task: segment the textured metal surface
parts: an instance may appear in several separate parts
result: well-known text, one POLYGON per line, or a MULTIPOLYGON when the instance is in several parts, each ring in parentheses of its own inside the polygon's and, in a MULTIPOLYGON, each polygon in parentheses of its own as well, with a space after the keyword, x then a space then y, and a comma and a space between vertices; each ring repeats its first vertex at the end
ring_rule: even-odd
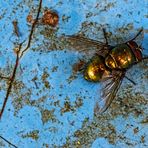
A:
MULTIPOLYGON (((44 0, 42 6, 41 15, 46 8, 52 9, 57 11, 60 19, 58 26, 54 28, 43 25, 37 25, 33 35, 31 46, 23 56, 18 67, 9 98, 3 115, 0 121, 0 135, 20 148, 40 148, 63 147, 67 148, 72 147, 112 148, 129 147, 144 148, 148 147, 148 95, 148 65, 146 60, 143 62, 133 67, 128 71, 127 76, 133 79, 137 85, 132 85, 128 80, 124 80, 115 100, 105 114, 94 116, 94 109, 95 99, 98 99, 100 92, 100 84, 86 82, 81 75, 72 75, 72 65, 77 62, 82 55, 64 48, 58 41, 57 36, 64 34, 68 35, 77 34, 82 34, 88 37, 102 41, 104 41, 103 37, 102 28, 107 29, 110 44, 114 45, 121 42, 126 41, 134 36, 142 26, 144 29, 144 38, 140 37, 139 41, 142 45, 144 49, 144 53, 148 55, 148 0, 122 0, 118 1, 114 0, 82 0, 78 1, 70 0, 61 1, 57 0, 44 0), (64 50, 55 50, 60 48, 64 50)), ((38 5, 38 1, 32 0, 0 0, 0 7, 1 10, 0 15, 0 76, 9 77, 12 73, 16 57, 15 49, 18 42, 26 41, 23 45, 25 48, 31 26, 26 19, 29 14, 36 16, 38 5), (19 41, 14 31, 13 20, 18 21, 18 25, 20 36, 19 41)), ((1 109, 7 90, 8 84, 8 80, 0 79, 0 107, 1 109)), ((0 147, 4 148, 11 147, 7 142, 0 138, 0 147)))

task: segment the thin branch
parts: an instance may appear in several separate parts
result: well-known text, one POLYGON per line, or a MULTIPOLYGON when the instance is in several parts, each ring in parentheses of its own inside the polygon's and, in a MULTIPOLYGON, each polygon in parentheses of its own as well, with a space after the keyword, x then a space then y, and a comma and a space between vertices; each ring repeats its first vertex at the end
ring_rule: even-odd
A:
POLYGON ((6 139, 4 137, 0 136, 1 140, 2 139, 10 145, 14 147, 15 148, 19 148, 6 139))
POLYGON ((20 56, 20 59, 26 51, 30 48, 31 43, 34 30, 35 27, 38 21, 40 12, 41 10, 42 4, 42 0, 40 0, 37 14, 35 21, 33 22, 29 36, 28 43, 26 47, 22 52, 20 56))
POLYGON ((0 79, 10 80, 10 77, 7 77, 0 75, 0 79))
POLYGON ((15 78, 16 72, 19 62, 19 53, 21 49, 22 44, 20 44, 19 47, 17 54, 16 60, 12 75, 10 78, 10 82, 8 87, 4 101, 0 114, 0 120, 1 118, 3 113, 7 102, 8 100, 9 95, 11 91, 12 86, 15 78))
POLYGON ((41 12, 42 0, 40 0, 37 14, 35 21, 32 25, 28 41, 27 47, 22 51, 21 56, 20 53, 22 48, 22 44, 24 43, 20 43, 19 46, 19 48, 17 52, 17 55, 14 67, 12 74, 10 78, 10 80, 6 94, 6 96, 5 96, 1 111, 0 112, 0 118, 1 120, 5 107, 8 100, 9 96, 10 95, 13 84, 16 74, 17 69, 19 64, 19 62, 25 51, 26 52, 29 48, 31 43, 32 37, 34 30, 36 24, 37 24, 39 16, 40 10, 41 12))
POLYGON ((142 33, 143 29, 142 27, 137 34, 136 33, 135 37, 134 37, 129 41, 133 41, 134 40, 142 33))

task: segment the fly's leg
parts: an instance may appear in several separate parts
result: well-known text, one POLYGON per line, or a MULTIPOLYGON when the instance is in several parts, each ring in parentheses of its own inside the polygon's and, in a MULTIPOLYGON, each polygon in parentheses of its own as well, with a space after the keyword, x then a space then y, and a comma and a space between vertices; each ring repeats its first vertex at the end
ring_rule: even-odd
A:
POLYGON ((105 43, 108 47, 108 42, 106 30, 103 28, 103 32, 105 40, 105 43))
POLYGON ((139 30, 139 32, 135 35, 136 36, 129 41, 132 41, 134 40, 142 33, 143 29, 143 28, 139 30))
POLYGON ((136 83, 132 80, 126 76, 124 77, 132 83, 132 84, 136 85, 136 83))
POLYGON ((143 62, 143 61, 148 59, 148 56, 143 57, 140 61, 138 61, 134 62, 130 67, 131 67, 140 63, 143 62))
POLYGON ((142 61, 148 59, 148 56, 143 56, 145 57, 141 57, 143 58, 139 61, 134 63, 133 65, 135 65, 141 62, 144 62, 142 61))
POLYGON ((82 72, 84 70, 86 63, 86 61, 80 59, 79 62, 75 63, 72 68, 74 73, 82 72))
MULTIPOLYGON (((131 66, 133 66, 143 61, 144 60, 148 59, 148 56, 144 56, 146 57, 143 57, 141 61, 136 62, 131 66)), ((137 84, 132 80, 126 76, 125 77, 125 78, 135 85, 137 84)))
POLYGON ((146 59, 148 59, 148 56, 146 56, 142 58, 142 61, 146 59))
POLYGON ((100 55, 104 57, 106 57, 106 56, 109 52, 112 47, 112 46, 109 45, 108 42, 107 34, 105 29, 103 27, 103 31, 105 42, 105 44, 103 48, 101 49, 103 50, 98 51, 96 54, 100 55), (102 53, 102 51, 103 51, 103 52, 102 53))

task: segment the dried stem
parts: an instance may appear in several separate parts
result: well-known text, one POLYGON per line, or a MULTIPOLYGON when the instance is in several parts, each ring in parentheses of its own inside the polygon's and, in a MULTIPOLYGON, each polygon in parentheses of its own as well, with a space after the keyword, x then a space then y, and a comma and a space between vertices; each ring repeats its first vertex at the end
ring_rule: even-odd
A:
POLYGON ((32 25, 29 37, 27 46, 26 47, 22 52, 20 56, 20 59, 26 51, 30 48, 31 43, 34 30, 36 24, 37 24, 39 17, 40 12, 41 10, 42 4, 42 0, 40 0, 39 6, 36 18, 32 25))
POLYGON ((0 136, 0 138, 7 142, 7 143, 15 148, 19 148, 16 146, 6 139, 4 137, 0 136))
POLYGON ((3 113, 8 99, 9 95, 11 91, 12 86, 15 78, 16 72, 19 62, 19 53, 21 49, 22 44, 20 44, 17 54, 16 60, 13 71, 11 78, 10 76, 10 81, 6 94, 2 108, 0 114, 0 120, 1 118, 3 113))
POLYGON ((35 21, 32 25, 31 30, 30 32, 27 46, 22 52, 21 51, 22 47, 22 44, 24 43, 20 43, 19 45, 19 49, 18 49, 15 63, 14 68, 12 74, 10 78, 10 83, 9 83, 5 98, 4 97, 4 102, 2 106, 2 108, 0 112, 0 118, 1 120, 5 107, 8 100, 9 96, 10 95, 13 84, 16 74, 17 69, 19 64, 19 62, 24 53, 29 49, 32 39, 32 37, 34 30, 36 23, 37 25, 38 20, 42 5, 42 0, 40 0, 37 14, 35 21), (20 56, 20 51, 22 53, 21 54, 20 56))
POLYGON ((0 75, 0 79, 10 80, 10 77, 7 77, 0 75))

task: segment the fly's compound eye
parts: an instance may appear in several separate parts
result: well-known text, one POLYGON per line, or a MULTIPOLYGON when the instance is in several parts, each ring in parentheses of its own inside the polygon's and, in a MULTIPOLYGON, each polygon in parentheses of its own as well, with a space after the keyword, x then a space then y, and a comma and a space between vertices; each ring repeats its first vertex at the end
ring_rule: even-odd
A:
POLYGON ((134 48, 134 49, 138 48, 138 47, 137 43, 133 41, 130 41, 126 43, 131 47, 129 48, 134 48))

